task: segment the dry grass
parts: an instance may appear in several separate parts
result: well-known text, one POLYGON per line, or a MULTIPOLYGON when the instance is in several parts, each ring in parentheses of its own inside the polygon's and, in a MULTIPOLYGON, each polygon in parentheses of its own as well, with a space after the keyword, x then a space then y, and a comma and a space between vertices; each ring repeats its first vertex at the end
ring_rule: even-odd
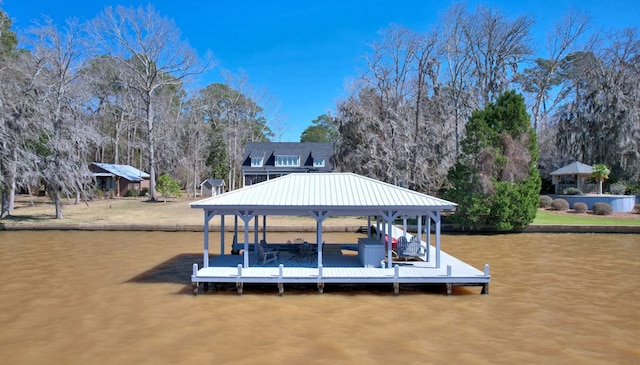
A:
MULTIPOLYGON (((203 213, 201 209, 192 209, 188 204, 195 201, 191 198, 177 198, 162 202, 151 203, 142 198, 95 199, 87 203, 73 204, 73 201, 63 204, 63 219, 55 219, 55 208, 52 202, 47 197, 34 197, 30 199, 28 195, 18 195, 16 199, 16 207, 11 216, 0 221, 4 223, 19 224, 89 224, 124 224, 128 225, 141 224, 161 225, 165 224, 186 225, 203 225, 203 213)), ((310 217, 288 216, 269 216, 267 224, 282 226, 315 226, 315 220, 310 217)), ((324 221, 324 226, 341 225, 357 226, 366 224, 366 219, 357 217, 331 217, 324 221)), ((217 226, 220 222, 220 216, 215 216, 211 223, 217 226)), ((234 224, 228 218, 225 224, 234 224)))

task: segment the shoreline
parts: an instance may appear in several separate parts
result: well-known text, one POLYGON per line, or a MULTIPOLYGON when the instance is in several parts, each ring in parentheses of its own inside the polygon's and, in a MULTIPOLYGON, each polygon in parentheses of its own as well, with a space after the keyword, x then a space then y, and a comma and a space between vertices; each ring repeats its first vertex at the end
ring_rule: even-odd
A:
MULTIPOLYGON (((83 223, 39 224, 23 223, 0 223, 0 231, 50 231, 54 230, 63 231, 146 231, 169 232, 204 232, 203 226, 195 224, 101 224, 83 223)), ((449 225, 442 225, 442 234, 462 234, 471 235, 533 233, 582 233, 586 234, 601 233, 628 234, 640 234, 640 226, 623 226, 569 225, 529 225, 524 230, 517 232, 490 232, 461 230, 449 225)), ((270 232, 315 232, 316 227, 312 225, 275 225, 267 227, 270 232)), ((324 232, 356 232, 363 226, 359 225, 329 225, 322 228, 324 232)), ((210 225, 209 232, 220 232, 221 228, 219 225, 210 225)), ((233 232, 233 226, 225 226, 225 232, 233 232)), ((248 230, 253 233, 253 225, 248 230)))

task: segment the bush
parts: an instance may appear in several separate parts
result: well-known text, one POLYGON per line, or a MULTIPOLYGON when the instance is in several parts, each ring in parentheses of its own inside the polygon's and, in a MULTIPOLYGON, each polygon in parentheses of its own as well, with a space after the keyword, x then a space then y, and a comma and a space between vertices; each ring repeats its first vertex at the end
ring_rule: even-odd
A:
POLYGON ((569 208, 569 204, 566 200, 557 198, 559 199, 554 199, 551 204, 552 209, 558 211, 567 211, 569 208))
POLYGON ((586 204, 581 202, 577 202, 576 204, 575 202, 573 209, 575 213, 579 213, 579 214, 587 212, 588 208, 586 204))
POLYGON ((613 212, 611 205, 607 203, 603 202, 598 202, 593 204, 593 213, 596 215, 611 215, 613 212))
POLYGON ((617 182, 610 185, 610 190, 611 194, 616 195, 624 195, 627 189, 627 187, 625 183, 623 182, 617 182))
POLYGON ((139 191, 134 189, 128 189, 124 195, 126 197, 136 197, 140 195, 139 191))
POLYGON ((542 195, 540 196, 539 207, 542 208, 546 208, 550 207, 553 200, 550 196, 546 195, 542 195))
POLYGON ((635 205, 634 209, 636 213, 640 214, 640 204, 635 204, 635 205))
POLYGON ((583 195, 583 192, 580 190, 576 188, 571 188, 573 187, 569 188, 563 189, 562 194, 565 195, 583 195))
POLYGON ((140 192, 140 196, 146 196, 148 193, 148 189, 149 188, 145 187, 141 189, 140 192))

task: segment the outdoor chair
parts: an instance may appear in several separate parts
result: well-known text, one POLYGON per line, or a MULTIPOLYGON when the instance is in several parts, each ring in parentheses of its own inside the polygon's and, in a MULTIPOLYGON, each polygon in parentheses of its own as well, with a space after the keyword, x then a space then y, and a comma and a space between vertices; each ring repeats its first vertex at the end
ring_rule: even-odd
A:
POLYGON ((257 249, 258 259, 258 263, 263 265, 272 261, 276 262, 279 258, 279 251, 275 249, 267 248, 264 239, 257 246, 256 244, 257 249))
POLYGON ((416 237, 413 237, 408 243, 405 237, 399 237, 402 238, 398 240, 397 252, 398 258, 404 258, 406 262, 410 258, 418 258, 422 256, 422 251, 423 251, 420 240, 416 237), (402 243, 400 242, 403 238, 402 243))

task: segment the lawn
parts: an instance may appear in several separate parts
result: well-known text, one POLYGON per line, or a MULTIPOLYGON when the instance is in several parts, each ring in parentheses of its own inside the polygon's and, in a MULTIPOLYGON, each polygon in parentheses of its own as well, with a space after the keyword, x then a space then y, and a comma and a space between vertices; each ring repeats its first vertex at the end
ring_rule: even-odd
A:
POLYGON ((596 216, 589 214, 561 213, 542 210, 538 210, 536 217, 532 224, 549 225, 585 225, 608 226, 640 226, 640 214, 628 214, 629 218, 612 217, 602 216, 596 216))

